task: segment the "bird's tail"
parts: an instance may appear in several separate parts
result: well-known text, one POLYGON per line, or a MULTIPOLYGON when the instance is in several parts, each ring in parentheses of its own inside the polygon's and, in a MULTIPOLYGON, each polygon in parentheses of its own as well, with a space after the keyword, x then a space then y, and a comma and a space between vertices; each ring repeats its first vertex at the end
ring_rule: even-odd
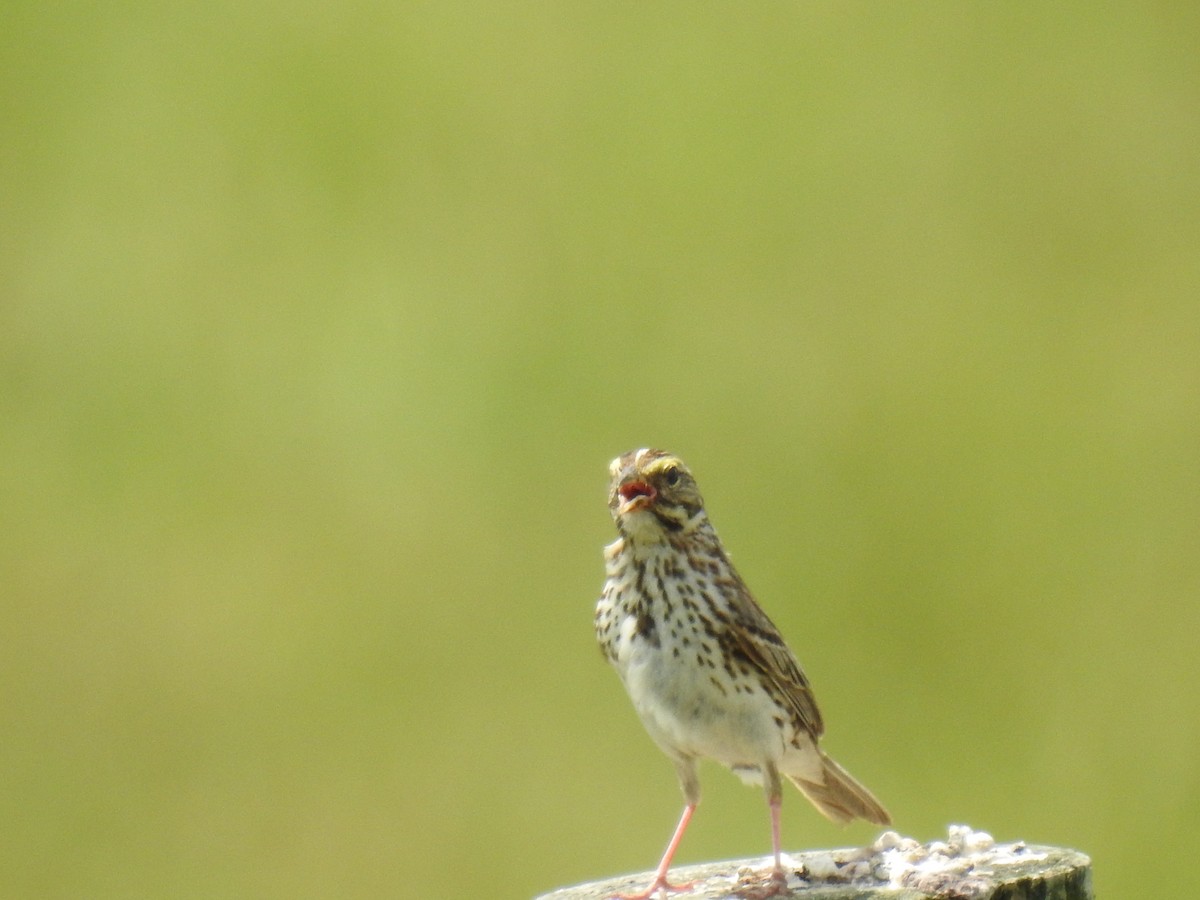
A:
POLYGON ((869 790, 855 779, 835 761, 822 751, 818 750, 822 764, 823 781, 819 783, 796 775, 787 776, 824 816, 838 824, 846 824, 858 818, 880 825, 891 824, 890 816, 869 790))

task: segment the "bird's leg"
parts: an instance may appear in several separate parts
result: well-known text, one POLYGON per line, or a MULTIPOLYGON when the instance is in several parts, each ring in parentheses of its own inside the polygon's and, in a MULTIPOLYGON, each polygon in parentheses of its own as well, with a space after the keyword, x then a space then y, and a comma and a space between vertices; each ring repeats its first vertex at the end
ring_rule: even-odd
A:
POLYGON ((774 857, 774 864, 773 873, 777 875, 782 874, 783 870, 781 862, 781 800, 771 800, 769 805, 771 817, 773 853, 774 857))
POLYGON ((771 820, 773 858, 774 864, 771 876, 772 893, 787 892, 787 879, 781 861, 781 819, 782 785, 778 770, 773 763, 768 762, 763 766, 764 780, 771 820))
POLYGON ((633 894, 621 894, 615 895, 622 900, 648 900, 656 891, 677 892, 689 890, 693 883, 671 884, 667 878, 669 867, 674 854, 681 840, 695 808, 694 804, 687 804, 684 809, 681 818, 658 866, 654 880, 646 891, 633 894))
POLYGON ((745 900, 765 900, 790 893, 787 881, 787 876, 782 864, 781 851, 781 813, 782 791, 780 776, 773 762, 765 762, 761 768, 771 822, 773 866, 769 874, 764 877, 756 873, 744 876, 739 882, 733 893, 745 900))
POLYGON ((670 864, 699 801, 700 797, 699 783, 695 760, 689 759, 677 759, 676 765, 686 804, 680 819, 656 871, 654 880, 646 891, 634 894, 621 894, 615 895, 622 900, 648 900, 656 891, 677 892, 689 890, 694 883, 671 884, 667 878, 670 864))

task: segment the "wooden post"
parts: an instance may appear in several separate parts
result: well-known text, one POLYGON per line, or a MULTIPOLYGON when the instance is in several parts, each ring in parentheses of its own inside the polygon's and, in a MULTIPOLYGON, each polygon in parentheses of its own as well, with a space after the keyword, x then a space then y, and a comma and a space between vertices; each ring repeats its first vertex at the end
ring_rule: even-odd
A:
MULTIPOLYGON (((702 864, 671 869, 672 884, 692 883, 688 891, 666 895, 678 899, 738 897, 755 900, 772 896, 792 896, 809 900, 998 900, 1093 900, 1090 858, 1072 849, 1017 843, 997 844, 989 835, 961 826, 951 826, 948 840, 923 843, 886 831, 870 848, 802 852, 786 856, 787 891, 770 879, 772 860, 754 859, 702 864)), ((653 873, 642 873, 563 888, 540 896, 537 900, 605 900, 619 894, 644 891, 653 879, 653 873)))

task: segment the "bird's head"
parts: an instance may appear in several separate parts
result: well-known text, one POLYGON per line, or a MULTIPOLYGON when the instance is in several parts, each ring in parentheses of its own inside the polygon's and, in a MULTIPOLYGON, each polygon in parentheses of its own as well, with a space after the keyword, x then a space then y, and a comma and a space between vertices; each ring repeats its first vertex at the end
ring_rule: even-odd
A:
POLYGON ((628 452, 613 460, 610 467, 609 509, 619 529, 624 535, 641 539, 660 540, 670 533, 690 532, 704 519, 703 501, 691 472, 677 456, 662 450, 641 449, 628 452))

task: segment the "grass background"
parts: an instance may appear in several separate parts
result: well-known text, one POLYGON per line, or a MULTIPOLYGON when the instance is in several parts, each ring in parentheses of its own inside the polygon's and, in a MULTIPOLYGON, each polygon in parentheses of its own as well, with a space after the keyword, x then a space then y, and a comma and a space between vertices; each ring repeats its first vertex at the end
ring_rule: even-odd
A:
MULTIPOLYGON (((1200 818, 1196 645, 1200 624, 1200 7, 1190 3, 968 5, 949 3, 205 4, 11 4, 0 29, 0 630, 1 893, 9 897, 527 897, 558 885, 653 866, 679 811, 678 787, 595 648, 590 621, 611 526, 603 503, 607 460, 632 446, 664 445, 688 459, 740 569, 804 661, 829 721, 828 749, 883 797, 903 833, 929 840, 957 821, 1009 838, 1076 846, 1092 854, 1103 896, 1186 895, 1200 818)), ((766 854, 770 840, 761 796, 708 767, 705 799, 679 860, 766 854)), ((785 843, 794 848, 869 842, 875 830, 828 826, 793 793, 785 800, 785 843)))

